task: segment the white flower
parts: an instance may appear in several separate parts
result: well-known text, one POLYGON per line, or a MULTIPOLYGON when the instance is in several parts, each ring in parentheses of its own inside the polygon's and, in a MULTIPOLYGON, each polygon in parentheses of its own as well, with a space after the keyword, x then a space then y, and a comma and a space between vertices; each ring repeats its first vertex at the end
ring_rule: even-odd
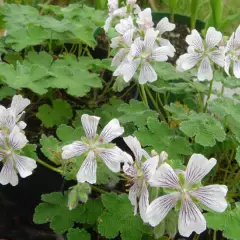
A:
POLYGON ((176 50, 172 44, 171 44, 169 40, 162 38, 162 34, 164 34, 166 32, 173 31, 175 28, 175 24, 169 22, 168 18, 166 17, 164 17, 164 18, 160 20, 156 27, 156 30, 160 31, 159 32, 157 39, 157 42, 158 40, 160 46, 169 46, 171 50, 170 54, 168 55, 171 57, 173 57, 176 51, 176 50))
POLYGON ((173 189, 172 193, 159 197, 152 202, 147 209, 146 215, 150 225, 157 226, 166 216, 171 209, 176 205, 178 201, 181 201, 181 206, 179 215, 178 226, 179 232, 182 236, 189 237, 193 231, 199 234, 206 229, 206 220, 197 206, 196 201, 200 202, 216 212, 224 212, 227 207, 227 203, 225 197, 227 193, 227 186, 214 184, 215 185, 204 186, 200 186, 200 181, 209 173, 216 163, 216 159, 212 158, 209 160, 200 154, 193 154, 190 159, 185 172, 179 172, 178 176, 171 166, 166 163, 162 164, 160 168, 155 173, 150 182, 151 186, 173 189))
POLYGON ((231 64, 233 65, 233 73, 236 78, 240 78, 240 26, 239 26, 236 31, 236 32, 232 34, 228 42, 227 43, 225 50, 226 55, 225 60, 225 66, 224 68, 226 73, 230 76, 229 71, 231 64))
POLYGON ((158 165, 159 160, 159 156, 155 156, 151 158, 146 152, 142 149, 140 144, 136 137, 129 136, 124 138, 125 143, 129 146, 133 153, 135 158, 135 163, 132 159, 130 155, 128 155, 128 161, 124 163, 123 169, 124 173, 132 178, 132 185, 129 190, 129 199, 134 207, 134 213, 136 216, 138 207, 139 206, 140 215, 144 222, 147 222, 146 215, 146 210, 149 204, 148 182, 155 172, 158 165), (148 160, 142 162, 143 156, 148 160))
POLYGON ((153 61, 167 61, 170 50, 168 46, 156 47, 155 42, 159 31, 155 31, 151 28, 146 31, 145 37, 143 42, 140 37, 136 38, 134 42, 131 46, 131 51, 127 58, 122 62, 113 74, 115 76, 122 75, 124 80, 128 82, 131 80, 137 70, 140 69, 140 73, 139 76, 138 81, 141 85, 147 82, 153 82, 157 80, 157 75, 155 71, 152 67, 150 63, 153 61))
POLYGON ((15 126, 9 135, 2 132, 0 134, 0 159, 3 163, 2 169, 0 173, 0 183, 4 185, 9 183, 13 186, 16 186, 18 184, 18 180, 17 171, 22 178, 24 178, 32 174, 32 172, 37 166, 35 160, 24 156, 19 155, 20 150, 25 146, 28 141, 27 140, 24 134, 20 132, 20 128, 17 126, 15 126))
POLYGON ((24 98, 20 95, 15 95, 12 99, 11 105, 10 107, 6 109, 5 107, 0 105, 0 126, 1 130, 12 130, 16 124, 22 129, 23 129, 26 127, 26 123, 22 121, 19 121, 22 115, 25 113, 24 110, 30 103, 30 100, 26 98, 24 98))
POLYGON ((105 145, 110 142, 114 139, 122 135, 124 131, 123 127, 120 127, 119 121, 116 119, 112 119, 103 129, 99 136, 96 134, 98 125, 100 118, 95 116, 90 116, 86 114, 82 114, 81 121, 87 138, 80 139, 83 141, 76 141, 71 144, 67 145, 62 148, 62 158, 67 159, 82 155, 83 153, 87 152, 87 156, 80 168, 77 174, 77 179, 79 183, 88 182, 92 184, 96 183, 97 157, 101 158, 106 165, 111 171, 116 172, 120 172, 120 163, 122 159, 122 151, 117 147, 113 147, 105 145))
POLYGON ((152 20, 152 15, 151 10, 150 8, 146 8, 146 9, 138 13, 138 17, 136 21, 141 29, 146 30, 152 27, 153 27, 154 24, 152 20))
POLYGON ((186 41, 189 45, 188 49, 188 53, 181 55, 177 62, 177 69, 185 71, 191 69, 197 65, 199 65, 198 68, 197 77, 199 81, 208 80, 213 80, 213 72, 211 64, 211 61, 224 68, 224 50, 217 47, 222 38, 222 34, 214 28, 210 27, 207 31, 205 43, 204 42, 197 30, 192 30, 192 33, 186 37, 186 41))
POLYGON ((135 31, 136 27, 134 25, 133 20, 131 16, 127 17, 129 18, 122 19, 121 18, 120 23, 118 23, 115 27, 116 31, 122 35, 128 31, 129 30, 134 29, 135 31))

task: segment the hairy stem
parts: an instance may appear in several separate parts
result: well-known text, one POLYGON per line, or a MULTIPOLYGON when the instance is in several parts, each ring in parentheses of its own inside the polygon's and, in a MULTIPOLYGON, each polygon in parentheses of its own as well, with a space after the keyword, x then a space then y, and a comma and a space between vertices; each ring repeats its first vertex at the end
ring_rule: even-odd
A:
POLYGON ((43 161, 39 159, 37 159, 36 162, 37 162, 51 170, 59 173, 63 173, 64 172, 60 169, 54 167, 43 161))
POLYGON ((207 98, 205 106, 203 112, 206 112, 207 111, 208 103, 209 98, 210 99, 212 91, 213 85, 213 80, 211 80, 210 84, 207 98))

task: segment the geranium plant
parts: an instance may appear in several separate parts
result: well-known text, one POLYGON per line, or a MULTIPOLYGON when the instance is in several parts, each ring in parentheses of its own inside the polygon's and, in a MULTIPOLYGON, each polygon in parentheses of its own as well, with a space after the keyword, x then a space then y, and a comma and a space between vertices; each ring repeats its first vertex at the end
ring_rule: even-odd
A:
POLYGON ((124 240, 157 239, 180 239, 191 237, 196 240, 202 234, 204 240, 207 235, 214 240, 219 236, 235 240, 239 239, 239 226, 240 134, 240 96, 237 90, 240 85, 240 27, 230 36, 226 36, 211 26, 203 34, 194 28, 186 37, 187 49, 173 64, 171 59, 179 52, 167 37, 177 27, 166 17, 155 22, 150 8, 141 9, 135 0, 128 0, 124 3, 114 0, 108 0, 108 13, 80 4, 73 4, 63 8, 51 5, 40 5, 38 9, 28 6, 9 4, 1 7, 2 21, 6 31, 0 42, 2 57, 0 68, 1 85, 0 96, 4 100, 0 108, 0 160, 2 164, 0 175, 0 185, 21 185, 22 178, 28 177, 38 171, 38 164, 46 167, 45 171, 55 171, 70 185, 63 185, 61 191, 42 193, 42 202, 36 207, 33 219, 36 224, 50 223, 50 229, 70 240, 79 239, 112 239, 118 237, 124 240))

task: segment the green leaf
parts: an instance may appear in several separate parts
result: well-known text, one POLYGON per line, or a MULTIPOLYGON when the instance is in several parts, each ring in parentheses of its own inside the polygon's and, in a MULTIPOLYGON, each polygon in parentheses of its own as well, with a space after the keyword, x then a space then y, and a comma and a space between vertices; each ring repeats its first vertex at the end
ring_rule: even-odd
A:
POLYGON ((70 240, 91 240, 91 237, 89 233, 84 229, 75 228, 71 228, 71 230, 70 228, 67 234, 67 239, 70 240))
POLYGON ((237 162, 239 165, 240 167, 240 146, 238 146, 237 149, 236 153, 236 157, 235 158, 237 162))
POLYGON ((38 159, 36 151, 37 146, 34 144, 29 144, 25 145, 21 152, 22 155, 26 156, 35 160, 38 159))
POLYGON ((226 210, 224 213, 219 213, 213 212, 205 213, 204 216, 206 218, 208 227, 215 230, 219 230, 223 231, 223 236, 229 239, 234 240, 239 240, 240 232, 239 223, 240 225, 240 204, 238 201, 235 208, 226 210))
POLYGON ((203 146, 207 147, 207 146, 211 147, 215 145, 217 141, 221 142, 225 140, 226 134, 223 127, 219 121, 213 117, 207 114, 203 113, 199 113, 199 114, 193 112, 188 116, 188 120, 181 122, 179 127, 181 131, 187 135, 189 137, 195 137, 195 142, 203 146))
POLYGON ((166 123, 160 122, 156 119, 152 118, 148 118, 147 123, 147 127, 149 128, 143 127, 139 129, 139 130, 134 133, 139 140, 143 146, 149 146, 153 149, 154 149, 159 153, 165 150, 168 154, 170 159, 177 161, 182 161, 183 159, 183 155, 189 155, 191 154, 191 150, 189 142, 183 137, 179 136, 175 133, 173 129, 170 129, 166 123))
POLYGON ((73 115, 72 110, 70 105, 67 101, 60 99, 56 99, 58 100, 53 100, 52 106, 45 104, 39 107, 38 112, 36 115, 42 122, 45 127, 49 128, 55 126, 59 126, 60 124, 68 122, 72 117, 73 115))
POLYGON ((16 93, 17 92, 13 89, 7 86, 4 86, 0 88, 0 101, 7 97, 13 97, 16 93))
POLYGON ((148 118, 150 117, 155 118, 153 117, 157 118, 158 114, 156 111, 151 110, 142 102, 132 99, 133 100, 130 100, 129 104, 124 103, 119 106, 118 111, 122 113, 122 116, 119 117, 119 119, 122 123, 126 123, 133 122, 134 124, 138 126, 142 126, 146 125, 147 121, 148 118))
POLYGON ((165 109, 173 115, 171 117, 175 120, 183 120, 187 119, 188 115, 188 110, 183 107, 183 105, 177 104, 175 103, 171 103, 170 106, 164 106, 165 109))
POLYGON ((142 219, 138 216, 133 216, 133 207, 130 202, 126 194, 117 195, 116 193, 107 193, 102 195, 102 200, 105 210, 99 218, 98 231, 102 236, 109 238, 113 238, 118 236, 119 232, 121 233, 121 239, 126 240, 141 239, 144 233, 149 233, 149 226, 143 224, 142 219))

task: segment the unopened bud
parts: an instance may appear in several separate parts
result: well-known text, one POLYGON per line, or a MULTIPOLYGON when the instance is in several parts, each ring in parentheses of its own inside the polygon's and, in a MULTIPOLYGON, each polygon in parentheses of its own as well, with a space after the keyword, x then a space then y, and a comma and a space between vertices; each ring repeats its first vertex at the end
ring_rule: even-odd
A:
POLYGON ((160 155, 160 162, 162 163, 168 159, 168 154, 164 151, 162 151, 160 155))
POLYGON ((69 193, 68 196, 68 206, 69 210, 71 210, 75 208, 76 208, 76 207, 78 204, 78 190, 76 186, 74 187, 73 188, 69 193))
POLYGON ((157 155, 157 152, 154 150, 151 151, 151 156, 153 157, 157 155))

